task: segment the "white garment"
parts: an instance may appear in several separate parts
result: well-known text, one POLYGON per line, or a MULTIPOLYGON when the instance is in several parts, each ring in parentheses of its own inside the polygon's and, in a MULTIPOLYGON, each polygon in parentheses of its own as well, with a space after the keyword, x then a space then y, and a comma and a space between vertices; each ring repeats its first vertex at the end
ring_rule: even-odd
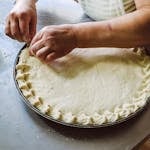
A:
POLYGON ((123 14, 129 13, 137 9, 136 8, 134 1, 135 0, 79 0, 79 2, 81 5, 86 14, 90 17, 95 20, 105 20, 110 19, 115 17, 125 15, 123 14))

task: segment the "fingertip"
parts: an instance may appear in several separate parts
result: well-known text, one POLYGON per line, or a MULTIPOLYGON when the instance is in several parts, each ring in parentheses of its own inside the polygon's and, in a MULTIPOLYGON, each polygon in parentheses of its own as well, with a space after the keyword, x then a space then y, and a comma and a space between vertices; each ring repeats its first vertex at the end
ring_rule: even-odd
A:
POLYGON ((7 29, 5 29, 5 34, 10 37, 10 31, 7 29))
POLYGON ((29 48, 29 55, 32 56, 33 56, 33 54, 31 50, 29 48))
POLYGON ((34 37, 30 34, 29 33, 26 37, 27 41, 31 44, 31 42, 33 38, 34 37))
POLYGON ((28 39, 28 43, 31 43, 32 39, 30 36, 28 39))
POLYGON ((30 56, 34 56, 35 55, 29 45, 29 54, 30 56))
POLYGON ((4 30, 6 35, 10 37, 11 33, 10 35, 10 23, 7 23, 5 26, 5 30, 4 30))
POLYGON ((30 56, 34 56, 32 52, 32 51, 29 50, 29 54, 30 56))
POLYGON ((30 40, 28 35, 24 35, 22 38, 24 42, 29 43, 30 43, 30 40))
POLYGON ((31 40, 30 45, 31 47, 34 43, 34 36, 31 40))

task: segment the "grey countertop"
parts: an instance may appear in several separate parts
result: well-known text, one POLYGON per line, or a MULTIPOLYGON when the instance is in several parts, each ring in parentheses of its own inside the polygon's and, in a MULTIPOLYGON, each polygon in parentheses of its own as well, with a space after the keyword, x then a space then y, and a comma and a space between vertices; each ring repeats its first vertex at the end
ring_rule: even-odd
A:
MULTIPOLYGON (((107 128, 87 130, 88 129, 79 129, 71 128, 56 124, 46 120, 42 118, 35 113, 27 107, 25 105, 21 100, 15 86, 13 79, 13 73, 12 75, 14 61, 18 51, 19 51, 24 44, 10 39, 4 35, 4 22, 6 16, 12 7, 12 0, 0 0, 0 67, 0 150, 42 150, 99 150, 129 150, 150 133, 150 109, 147 109, 142 113, 135 118, 127 122, 117 126, 107 128)), ((41 0, 37 3, 38 15, 38 30, 46 25, 68 23, 75 23, 83 21, 91 21, 83 12, 79 5, 74 2, 70 0, 60 0, 56 1, 52 0, 41 0)))

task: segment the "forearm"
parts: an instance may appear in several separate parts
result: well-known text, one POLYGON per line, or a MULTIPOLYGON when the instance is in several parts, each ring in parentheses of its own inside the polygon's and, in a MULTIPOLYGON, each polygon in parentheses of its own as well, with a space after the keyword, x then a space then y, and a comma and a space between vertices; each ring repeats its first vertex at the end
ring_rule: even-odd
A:
POLYGON ((88 23, 83 23, 75 25, 76 34, 77 42, 78 47, 135 47, 139 46, 150 45, 150 10, 146 9, 144 10, 138 10, 132 13, 107 21, 96 22, 88 23))

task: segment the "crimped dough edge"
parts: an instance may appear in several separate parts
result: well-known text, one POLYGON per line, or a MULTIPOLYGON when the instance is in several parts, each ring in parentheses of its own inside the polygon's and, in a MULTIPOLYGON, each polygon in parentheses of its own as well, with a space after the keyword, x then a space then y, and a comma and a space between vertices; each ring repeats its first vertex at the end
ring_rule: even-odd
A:
POLYGON ((31 66, 28 65, 19 61, 17 65, 16 66, 16 78, 18 85, 24 96, 28 101, 42 113, 52 117, 53 119, 57 120, 62 121, 69 124, 92 125, 100 125, 108 123, 113 123, 122 119, 126 118, 130 115, 134 113, 145 105, 149 96, 150 96, 150 69, 150 64, 146 62, 148 62, 149 57, 145 55, 143 55, 141 60, 140 63, 143 67, 144 76, 143 79, 141 86, 137 92, 136 96, 134 97, 133 98, 132 103, 124 103, 122 106, 118 107, 117 105, 113 111, 106 110, 102 113, 95 112, 92 116, 89 116, 83 113, 79 115, 75 115, 70 112, 64 113, 57 109, 52 107, 51 106, 46 104, 42 98, 37 95, 35 95, 34 90, 33 88, 32 90, 32 83, 28 82, 28 76, 30 75, 29 71, 31 67, 31 66))

